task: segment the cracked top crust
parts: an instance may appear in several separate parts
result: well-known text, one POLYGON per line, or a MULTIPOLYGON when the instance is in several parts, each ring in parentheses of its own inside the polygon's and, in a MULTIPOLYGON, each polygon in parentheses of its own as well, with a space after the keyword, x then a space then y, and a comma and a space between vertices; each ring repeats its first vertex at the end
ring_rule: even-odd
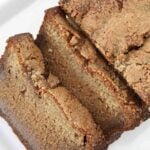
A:
POLYGON ((150 39, 149 41, 150 33, 150 0, 92 0, 94 1, 86 0, 60 0, 60 4, 65 11, 69 14, 81 28, 89 37, 99 50, 111 64, 113 64, 116 69, 122 74, 129 84, 149 106, 150 104, 150 55, 149 51, 150 47, 150 39))

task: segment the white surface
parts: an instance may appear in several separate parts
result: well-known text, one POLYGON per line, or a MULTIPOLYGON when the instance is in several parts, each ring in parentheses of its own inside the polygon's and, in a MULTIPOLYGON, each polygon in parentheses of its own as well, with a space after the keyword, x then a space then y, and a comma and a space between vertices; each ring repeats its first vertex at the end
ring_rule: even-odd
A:
MULTIPOLYGON (((2 54, 6 44, 5 43, 8 38, 9 37, 18 33, 27 32, 31 32, 36 38, 36 35, 42 22, 44 14, 44 10, 57 4, 57 0, 0 0, 0 54, 2 54)), ((109 150, 150 150, 150 120, 144 123, 139 127, 132 131, 124 133, 121 137, 120 139, 110 146, 109 150)), ((6 122, 1 117, 0 119, 0 150, 25 150, 25 148, 14 134, 11 129, 6 122)))

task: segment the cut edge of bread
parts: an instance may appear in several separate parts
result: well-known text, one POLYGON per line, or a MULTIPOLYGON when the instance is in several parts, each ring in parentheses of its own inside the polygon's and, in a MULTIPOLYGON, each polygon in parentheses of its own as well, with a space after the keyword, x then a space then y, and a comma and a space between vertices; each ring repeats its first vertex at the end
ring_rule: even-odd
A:
MULTIPOLYGON (((8 42, 8 44, 5 53, 2 58, 1 63, 1 68, 7 60, 7 56, 10 56, 14 52, 17 56, 18 60, 17 60, 22 70, 26 77, 30 82, 35 90, 37 95, 41 97, 43 97, 42 95, 49 97, 50 95, 55 102, 57 106, 58 106, 62 113, 68 121, 66 122, 71 125, 73 129, 77 130, 83 134, 85 135, 85 146, 92 149, 94 147, 98 145, 103 147, 105 145, 104 138, 100 129, 98 130, 90 114, 78 101, 74 96, 71 96, 70 92, 68 92, 65 88, 61 87, 51 89, 47 83, 44 78, 45 69, 41 52, 40 51, 34 44, 30 45, 33 46, 35 50, 36 49, 34 52, 29 52, 29 56, 27 53, 20 49, 20 44, 26 45, 29 42, 33 43, 33 38, 32 38, 31 34, 25 34, 20 34, 10 38, 7 42, 8 42), (36 60, 34 62, 30 61, 26 64, 26 59, 31 59, 36 60), (60 94, 61 94, 64 93, 68 96, 66 97, 62 95, 62 99, 60 94), (38 78, 42 78, 38 85, 36 81, 40 79, 38 78), (80 110, 81 114, 77 111, 80 110), (79 119, 76 117, 80 117, 79 119), (38 72, 37 74, 35 73, 38 72)), ((2 112, 4 115, 3 117, 9 122, 10 117, 9 119, 4 116, 6 112, 2 112)), ((12 68, 17 66, 14 66, 12 63, 12 68)), ((0 72, 1 73, 7 70, 4 70, 0 72)), ((30 48, 31 47, 26 47, 26 48, 30 48)))
MULTIPOLYGON (((108 86, 109 86, 112 92, 116 95, 118 95, 117 97, 118 97, 120 105, 122 108, 123 112, 125 116, 125 125, 124 130, 127 130, 133 128, 139 124, 143 118, 141 118, 141 114, 142 108, 138 108, 140 107, 135 103, 136 99, 136 98, 129 95, 126 97, 129 97, 129 102, 127 98, 125 101, 125 99, 123 100, 121 96, 119 99, 119 96, 118 92, 119 92, 123 93, 120 88, 119 90, 117 86, 117 83, 114 84, 112 80, 112 79, 107 78, 107 72, 105 75, 105 72, 96 71, 94 67, 86 65, 85 69, 86 68, 92 74, 98 74, 98 75, 101 80, 105 81, 107 87, 108 86), (128 121, 128 111, 131 117, 135 116, 135 121, 132 120, 132 119, 128 121), (103 79, 100 78, 104 77, 103 78, 103 79)), ((66 20, 64 21, 65 16, 66 16, 64 12, 59 8, 61 7, 53 7, 55 8, 48 9, 46 12, 45 19, 40 31, 44 30, 44 23, 48 22, 46 23, 54 24, 54 26, 60 30, 60 34, 63 35, 63 30, 65 30, 69 32, 71 32, 71 34, 77 36, 75 37, 79 37, 79 41, 80 40, 85 38, 88 41, 85 37, 80 36, 80 33, 75 31, 72 27, 68 25, 66 20), (56 21, 54 16, 57 15, 57 14, 61 16, 61 21, 59 22, 56 21)), ((87 62, 89 61, 88 58, 84 57, 83 55, 79 54, 79 63, 82 62, 80 63, 84 62, 82 60, 84 59, 86 63, 87 62)), ((40 32, 39 34, 36 41, 37 45, 42 49, 42 47, 40 47, 40 41, 42 37, 42 35, 40 39, 40 32)), ((71 45, 69 45, 70 49, 75 49, 71 47, 73 46, 71 45)), ((90 43, 89 41, 89 45, 92 47, 90 43)), ((128 94, 130 93, 126 92, 124 93, 128 94)), ((67 38, 65 36, 64 34, 64 38, 67 38)), ((83 67, 84 69, 84 65, 83 63, 83 67)), ((93 51, 95 51, 94 48, 93 51)), ((74 51, 73 53, 76 51, 72 50, 74 51)), ((51 59, 50 57, 49 59, 51 59)), ((128 89, 126 90, 128 91, 128 89)), ((90 65, 90 62, 89 63, 90 65)))

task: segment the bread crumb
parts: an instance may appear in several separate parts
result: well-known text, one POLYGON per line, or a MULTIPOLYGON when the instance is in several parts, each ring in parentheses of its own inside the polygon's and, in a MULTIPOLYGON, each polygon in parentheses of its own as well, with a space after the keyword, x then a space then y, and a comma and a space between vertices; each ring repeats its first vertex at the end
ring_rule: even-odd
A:
POLYGON ((92 60, 91 61, 93 60, 94 62, 96 59, 96 52, 95 51, 88 41, 87 41, 82 48, 80 52, 81 55, 88 60, 92 60))
POLYGON ((54 50, 50 48, 49 47, 48 52, 52 53, 53 51, 54 50))
POLYGON ((55 76, 50 73, 48 78, 47 81, 50 88, 55 88, 59 85, 60 81, 59 81, 58 77, 55 76))
POLYGON ((72 46, 76 46, 74 45, 78 44, 78 40, 77 37, 73 36, 70 41, 70 45, 72 46))
POLYGON ((150 107, 148 107, 148 111, 150 112, 150 107))

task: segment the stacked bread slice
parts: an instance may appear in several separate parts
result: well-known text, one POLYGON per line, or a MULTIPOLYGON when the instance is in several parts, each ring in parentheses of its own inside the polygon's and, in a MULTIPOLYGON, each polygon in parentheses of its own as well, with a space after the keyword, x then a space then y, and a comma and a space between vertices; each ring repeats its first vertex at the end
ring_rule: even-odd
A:
POLYGON ((150 106, 150 18, 150 1, 148 0, 125 0, 127 1, 113 0, 61 0, 60 4, 70 17, 72 17, 75 21, 88 36, 92 41, 101 53, 103 54, 110 64, 112 64, 124 78, 128 83, 129 86, 134 89, 147 105, 150 106))
MULTIPOLYGON (((132 12, 136 12, 137 8, 139 8, 138 14, 144 13, 141 20, 145 21, 149 14, 145 11, 147 2, 143 0, 136 5, 132 11, 130 10, 136 0, 134 1, 123 3, 117 0, 101 1, 96 0, 92 1, 76 0, 61 0, 60 3, 63 9, 68 13, 71 18, 66 15, 60 7, 55 7, 46 11, 45 17, 39 33, 35 41, 29 33, 21 34, 10 38, 4 54, 0 61, 0 113, 10 124, 16 133, 29 150, 106 150, 109 144, 118 138, 123 132, 134 128, 149 117, 148 106, 149 108, 149 51, 149 21, 144 23, 145 27, 143 30, 138 32, 140 38, 143 32, 144 43, 137 50, 132 52, 135 43, 131 44, 136 39, 129 37, 131 42, 127 54, 121 49, 122 43, 127 44, 122 40, 126 34, 127 27, 119 28, 117 33, 113 25, 108 27, 104 25, 114 18, 118 18, 118 23, 126 22, 121 13, 127 14, 126 9, 132 12), (142 70, 140 75, 133 77, 132 68, 137 71, 136 66, 137 64, 142 70), (118 69, 123 65, 128 67, 123 72, 118 69), (131 85, 130 79, 138 81, 131 85), (106 35, 111 30, 113 37, 106 35), (107 41, 104 49, 101 45, 107 41), (120 38, 119 45, 116 41, 120 38), (122 51, 126 58, 122 57, 122 51), (98 51, 96 48, 92 43, 98 47, 98 51), (113 44, 119 48, 115 49, 113 44), (119 70, 121 74, 114 70, 119 70), (78 27, 74 21, 79 25, 78 27)), ((129 30, 130 34, 134 28, 135 22, 127 19, 127 21, 131 22, 129 30)), ((142 25, 138 22, 137 29, 142 25)))
POLYGON ((7 48, 1 62, 0 72, 0 107, 2 115, 7 119, 21 139, 26 145, 29 149, 41 150, 58 149, 86 149, 84 148, 90 149, 98 147, 105 147, 105 142, 103 142, 104 138, 101 130, 96 125, 93 120, 91 115, 86 108, 82 106, 79 102, 67 89, 60 85, 58 78, 49 72, 49 76, 47 79, 44 77, 45 73, 45 69, 42 55, 39 49, 35 44, 30 34, 21 34, 23 35, 18 35, 9 39, 7 48))
POLYGON ((138 124, 141 119, 142 106, 140 107, 136 104, 137 100, 134 96, 129 90, 123 81, 114 73, 113 69, 108 66, 106 62, 102 57, 98 57, 98 55, 95 49, 89 41, 88 39, 71 27, 67 21, 65 15, 59 7, 58 7, 47 10, 46 13, 45 18, 36 42, 42 51, 45 59, 46 64, 49 70, 54 74, 59 77, 61 81, 80 101, 92 114, 94 118, 96 123, 101 126, 104 131, 106 135, 112 136, 120 133, 125 130, 130 129, 138 124))

